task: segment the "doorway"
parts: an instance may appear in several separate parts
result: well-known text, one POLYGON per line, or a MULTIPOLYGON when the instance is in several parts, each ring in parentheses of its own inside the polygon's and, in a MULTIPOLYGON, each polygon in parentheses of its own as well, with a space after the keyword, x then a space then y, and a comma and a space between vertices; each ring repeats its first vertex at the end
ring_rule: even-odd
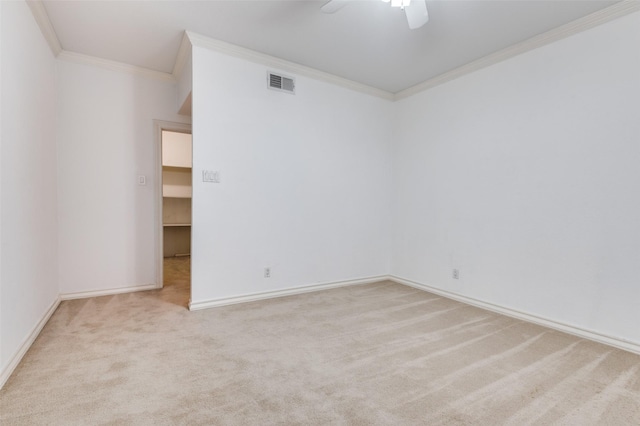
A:
POLYGON ((192 137, 189 125, 158 124, 159 147, 158 172, 159 178, 159 206, 158 264, 158 287, 162 288, 162 295, 169 300, 186 307, 190 301, 191 289, 191 233, 192 179, 192 137))

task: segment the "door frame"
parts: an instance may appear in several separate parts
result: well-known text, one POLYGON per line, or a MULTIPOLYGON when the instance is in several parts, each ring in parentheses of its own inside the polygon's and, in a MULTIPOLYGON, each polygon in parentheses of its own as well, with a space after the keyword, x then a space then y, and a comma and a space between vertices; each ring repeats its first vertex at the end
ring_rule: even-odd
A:
POLYGON ((187 123, 183 123, 158 120, 153 120, 154 126, 154 142, 155 180, 155 204, 154 219, 156 232, 154 244, 155 248, 156 286, 158 289, 163 288, 163 215, 163 196, 162 173, 162 131, 167 131, 192 134, 192 125, 187 123))

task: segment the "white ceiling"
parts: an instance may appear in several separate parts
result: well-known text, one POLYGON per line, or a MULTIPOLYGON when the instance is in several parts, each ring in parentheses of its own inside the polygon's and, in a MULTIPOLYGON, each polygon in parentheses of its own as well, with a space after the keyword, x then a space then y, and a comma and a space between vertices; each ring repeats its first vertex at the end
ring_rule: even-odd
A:
POLYGON ((395 93, 489 54, 555 28, 613 4, 616 1, 578 0, 470 0, 427 1, 431 21, 418 30, 408 30, 404 12, 378 0, 353 1, 335 14, 323 14, 319 8, 326 2, 313 0, 207 1, 174 0, 170 1, 67 1, 45 0, 45 8, 63 49, 168 73, 172 73, 184 29, 313 68, 390 92, 395 93))

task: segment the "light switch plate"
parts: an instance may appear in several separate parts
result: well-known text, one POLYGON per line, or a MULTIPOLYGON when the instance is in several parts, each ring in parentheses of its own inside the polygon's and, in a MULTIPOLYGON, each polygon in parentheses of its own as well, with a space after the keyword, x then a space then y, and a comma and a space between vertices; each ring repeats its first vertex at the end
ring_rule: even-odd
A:
POLYGON ((203 171, 203 182, 218 183, 220 183, 220 174, 218 171, 204 170, 203 171))
POLYGON ((146 176, 142 175, 138 176, 138 185, 146 185, 146 176))

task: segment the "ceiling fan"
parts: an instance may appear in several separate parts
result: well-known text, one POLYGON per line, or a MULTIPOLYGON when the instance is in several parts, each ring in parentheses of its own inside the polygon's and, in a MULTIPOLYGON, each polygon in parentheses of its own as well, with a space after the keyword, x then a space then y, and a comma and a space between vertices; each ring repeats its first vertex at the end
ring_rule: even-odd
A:
MULTIPOLYGON (((421 27, 428 22, 429 18, 425 0, 381 0, 385 2, 391 2, 391 7, 399 7, 405 11, 408 23, 410 29, 416 29, 421 27)), ((350 0, 330 0, 320 8, 323 12, 331 14, 336 12, 345 6, 350 0)))

